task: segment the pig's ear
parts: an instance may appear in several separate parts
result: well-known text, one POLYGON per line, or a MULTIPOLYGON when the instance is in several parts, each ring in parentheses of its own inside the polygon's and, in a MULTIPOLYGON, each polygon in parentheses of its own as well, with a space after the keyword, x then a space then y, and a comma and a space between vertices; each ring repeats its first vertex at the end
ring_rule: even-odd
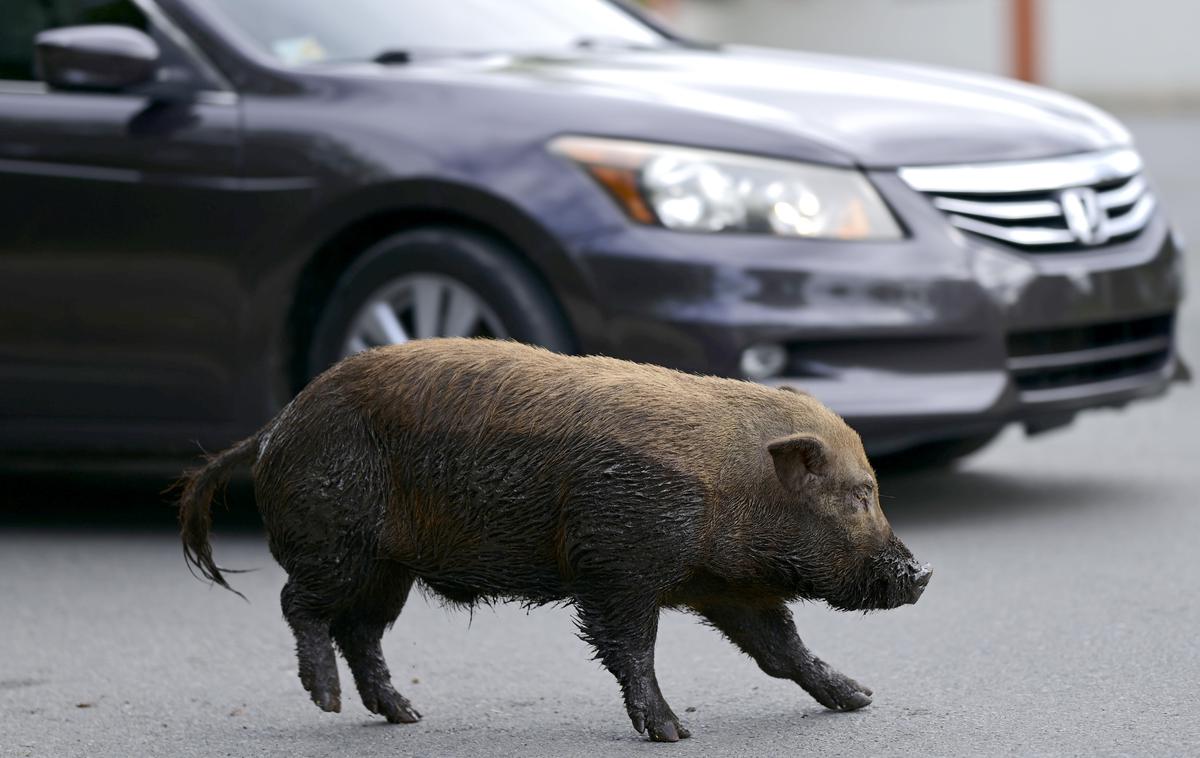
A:
POLYGON ((769 443, 767 448, 772 457, 777 477, 786 489, 798 492, 803 490, 805 481, 811 475, 820 475, 825 469, 827 460, 826 445, 819 436, 808 434, 797 434, 775 440, 769 443))

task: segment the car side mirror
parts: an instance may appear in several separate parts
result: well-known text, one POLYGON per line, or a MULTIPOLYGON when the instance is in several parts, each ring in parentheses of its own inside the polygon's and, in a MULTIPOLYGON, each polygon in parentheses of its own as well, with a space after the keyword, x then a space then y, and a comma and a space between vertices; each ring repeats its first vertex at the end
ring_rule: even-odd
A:
POLYGON ((158 46, 148 35, 131 27, 112 25, 89 25, 51 29, 37 34, 35 40, 35 59, 38 77, 52 88, 82 91, 118 91, 149 83, 155 79, 160 53, 158 46))

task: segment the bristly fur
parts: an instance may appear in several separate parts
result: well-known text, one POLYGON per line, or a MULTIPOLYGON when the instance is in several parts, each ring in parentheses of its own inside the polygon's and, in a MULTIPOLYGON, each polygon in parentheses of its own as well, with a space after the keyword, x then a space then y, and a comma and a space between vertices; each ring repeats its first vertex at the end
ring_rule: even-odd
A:
POLYGON ((526 605, 569 603, 576 607, 579 632, 620 683, 634 728, 666 741, 688 736, 657 688, 652 659, 659 612, 665 605, 695 611, 741 646, 771 675, 791 677, 829 708, 851 709, 870 702, 865 689, 829 668, 803 648, 783 604, 793 598, 823 599, 838 608, 891 607, 913 596, 907 551, 894 537, 875 499, 864 498, 875 480, 857 435, 841 419, 809 395, 609 359, 567 357, 513 343, 458 339, 421 341, 351 356, 316 379, 256 436, 243 441, 186 477, 179 506, 186 558, 203 576, 228 588, 208 545, 212 496, 237 466, 253 464, 255 495, 273 554, 289 575, 282 596, 283 612, 296 637, 302 683, 323 710, 341 709, 333 644, 346 656, 367 707, 393 721, 415 721, 420 715, 391 687, 378 638, 398 616, 414 583, 460 607, 513 599, 526 605))

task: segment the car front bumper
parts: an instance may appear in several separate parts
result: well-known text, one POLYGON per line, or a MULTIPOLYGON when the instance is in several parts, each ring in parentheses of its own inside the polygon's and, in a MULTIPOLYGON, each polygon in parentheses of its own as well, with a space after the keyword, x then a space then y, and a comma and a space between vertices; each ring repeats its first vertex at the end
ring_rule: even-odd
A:
POLYGON ((742 350, 759 343, 783 344, 789 353, 786 372, 766 382, 804 389, 830 405, 859 430, 872 454, 894 452, 923 442, 993 432, 1009 422, 1021 422, 1035 432, 1067 422, 1081 409, 1124 404, 1163 393, 1184 369, 1174 347, 1172 316, 1182 297, 1182 253, 1161 212, 1139 236, 1125 242, 1076 252, 1028 253, 954 230, 930 203, 886 171, 871 176, 909 229, 905 240, 885 243, 814 242, 748 235, 692 235, 630 225, 593 238, 577 250, 604 318, 607 344, 582 346, 586 349, 711 375, 738 376, 742 350))

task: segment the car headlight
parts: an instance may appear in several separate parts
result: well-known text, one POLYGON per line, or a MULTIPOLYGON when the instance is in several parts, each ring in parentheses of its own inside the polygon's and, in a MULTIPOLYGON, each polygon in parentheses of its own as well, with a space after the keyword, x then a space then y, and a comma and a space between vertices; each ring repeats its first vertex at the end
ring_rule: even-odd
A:
POLYGON ((566 136, 550 142, 550 151, 566 156, 585 168, 613 197, 634 221, 686 232, 749 232, 794 237, 851 240, 888 240, 903 237, 902 229, 868 180, 859 171, 731 153, 616 139, 566 136))

